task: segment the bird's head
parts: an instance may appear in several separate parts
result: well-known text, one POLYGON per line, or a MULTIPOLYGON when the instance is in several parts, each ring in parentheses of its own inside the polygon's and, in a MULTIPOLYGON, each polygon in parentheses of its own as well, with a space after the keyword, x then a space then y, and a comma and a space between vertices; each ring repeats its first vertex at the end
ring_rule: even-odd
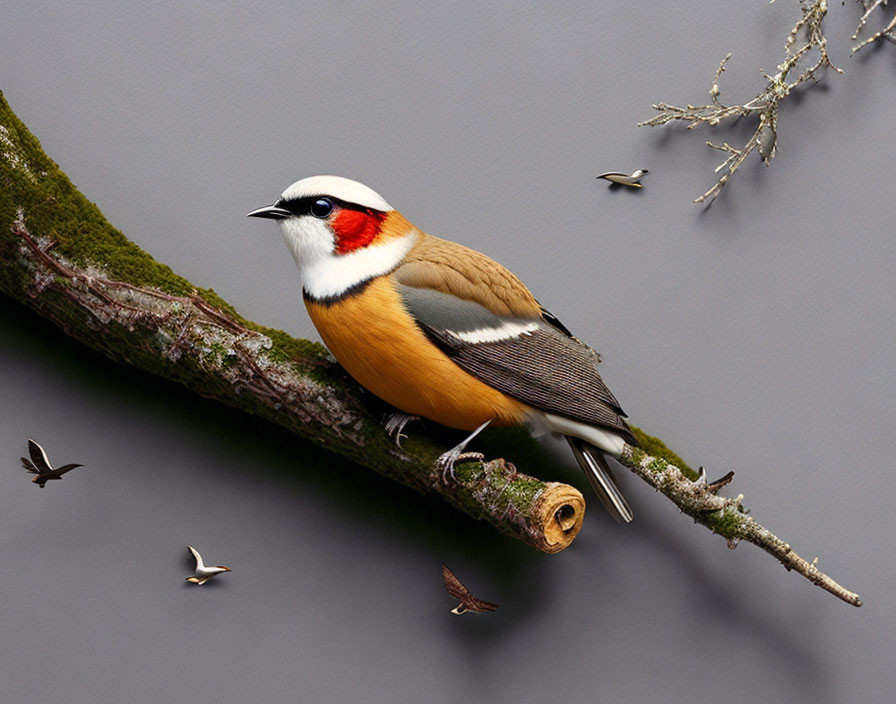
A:
POLYGON ((248 216, 277 220, 282 234, 302 274, 305 291, 318 298, 338 296, 347 289, 365 280, 391 271, 410 249, 419 232, 372 189, 356 181, 339 176, 314 176, 297 181, 287 188, 275 203, 249 212, 248 216))

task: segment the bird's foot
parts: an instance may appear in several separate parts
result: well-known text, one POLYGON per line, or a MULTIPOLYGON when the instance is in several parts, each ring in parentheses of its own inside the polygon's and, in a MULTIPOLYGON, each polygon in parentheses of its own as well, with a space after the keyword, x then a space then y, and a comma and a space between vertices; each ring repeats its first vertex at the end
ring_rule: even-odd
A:
POLYGON ((396 446, 401 447, 401 438, 408 438, 402 431, 407 424, 412 421, 420 420, 419 416, 407 414, 400 412, 396 412, 388 415, 385 420, 384 425, 386 431, 389 436, 395 440, 396 446))
POLYGON ((449 476, 452 482, 457 482, 454 471, 456 462, 472 460, 484 460, 484 454, 476 452, 465 452, 466 446, 483 430, 491 423, 491 419, 481 425, 459 444, 441 455, 437 458, 436 463, 441 471, 443 483, 449 484, 449 476))

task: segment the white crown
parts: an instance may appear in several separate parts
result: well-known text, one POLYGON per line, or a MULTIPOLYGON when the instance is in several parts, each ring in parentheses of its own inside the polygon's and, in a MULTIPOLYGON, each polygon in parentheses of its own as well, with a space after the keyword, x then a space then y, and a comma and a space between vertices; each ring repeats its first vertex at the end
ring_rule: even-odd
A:
POLYGON ((313 196, 324 196, 328 195, 346 202, 380 211, 390 211, 394 209, 377 193, 362 183, 344 177, 328 175, 320 175, 302 179, 292 184, 282 193, 281 198, 285 200, 289 200, 313 196))

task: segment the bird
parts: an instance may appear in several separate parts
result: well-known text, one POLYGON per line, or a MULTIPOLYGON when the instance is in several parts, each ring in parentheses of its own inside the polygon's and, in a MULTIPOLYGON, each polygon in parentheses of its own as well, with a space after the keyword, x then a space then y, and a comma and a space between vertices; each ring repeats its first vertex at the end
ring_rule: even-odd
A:
POLYGON ((366 389, 398 410, 405 420, 390 425, 400 436, 406 418, 419 417, 473 433, 438 459, 444 482, 454 478, 454 462, 482 454, 463 452, 468 443, 487 426, 529 425, 536 432, 551 432, 566 437, 576 459, 604 506, 618 522, 632 521, 632 511, 615 482, 605 455, 619 457, 626 445, 638 444, 623 411, 596 369, 600 357, 542 305, 513 273, 477 250, 422 232, 368 186, 344 177, 324 175, 305 178, 290 185, 273 204, 250 211, 247 216, 275 220, 300 272, 304 305, 326 346, 352 377, 366 389))
POLYGON ((21 462, 25 470, 34 475, 32 482, 37 483, 40 488, 44 488, 47 481, 54 480, 62 480, 62 475, 78 467, 85 466, 81 464, 67 464, 62 466, 57 469, 53 469, 42 446, 32 439, 28 439, 28 446, 30 459, 21 456, 21 462))
POLYGON ((233 571, 228 567, 219 565, 206 567, 200 554, 194 547, 187 545, 196 561, 196 565, 194 575, 187 577, 186 581, 199 585, 203 585, 212 577, 218 574, 233 571))
POLYGON ((612 182, 612 183, 624 185, 636 188, 642 188, 640 181, 645 175, 649 173, 647 169, 638 169, 630 174, 619 172, 606 172, 597 176, 598 180, 602 178, 612 182))
POLYGON ((443 562, 442 567, 442 576, 447 590, 450 596, 459 601, 459 604, 450 612, 457 615, 461 615, 467 612, 478 612, 478 613, 495 611, 500 605, 473 597, 469 591, 443 562))

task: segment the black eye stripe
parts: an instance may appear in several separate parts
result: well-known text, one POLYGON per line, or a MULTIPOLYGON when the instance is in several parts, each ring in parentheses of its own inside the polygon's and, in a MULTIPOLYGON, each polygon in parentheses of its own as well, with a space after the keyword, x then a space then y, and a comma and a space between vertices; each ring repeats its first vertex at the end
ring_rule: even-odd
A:
POLYGON ((296 216, 312 215, 312 206, 317 200, 325 199, 329 201, 335 206, 341 209, 352 210, 364 212, 371 212, 370 208, 342 200, 329 195, 321 194, 322 195, 306 196, 300 198, 280 199, 273 205, 287 210, 296 216))

